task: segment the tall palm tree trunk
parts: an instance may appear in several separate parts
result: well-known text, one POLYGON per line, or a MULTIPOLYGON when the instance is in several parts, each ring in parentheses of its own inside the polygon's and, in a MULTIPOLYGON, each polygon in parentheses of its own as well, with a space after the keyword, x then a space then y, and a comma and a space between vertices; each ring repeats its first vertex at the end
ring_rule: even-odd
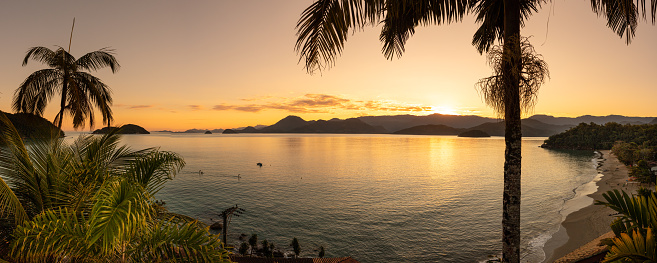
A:
POLYGON ((66 105, 66 95, 68 86, 66 81, 68 77, 66 74, 64 77, 60 106, 60 110, 57 116, 59 117, 57 127, 61 130, 63 120, 63 116, 66 105))
POLYGON ((519 76, 521 68, 520 41, 520 9, 519 0, 504 0, 504 29, 503 64, 505 84, 505 153, 504 176, 503 209, 503 217, 502 221, 503 229, 503 262, 520 263, 520 211, 521 189, 521 141, 522 137, 521 128, 521 116, 519 86, 519 76))

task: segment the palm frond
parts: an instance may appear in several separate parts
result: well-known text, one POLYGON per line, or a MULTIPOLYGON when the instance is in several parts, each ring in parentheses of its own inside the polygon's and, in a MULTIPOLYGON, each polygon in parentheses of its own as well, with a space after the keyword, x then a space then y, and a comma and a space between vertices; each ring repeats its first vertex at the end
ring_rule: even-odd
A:
MULTIPOLYGON (((10 177, 0 176, 0 216, 13 216, 14 220, 17 225, 21 224, 29 218, 20 200, 3 178, 12 178, 10 177)), ((18 133, 5 114, 0 112, 0 141, 9 148, 9 152, 19 152, 26 155, 25 147, 18 133)), ((0 150, 0 175, 6 175, 5 170, 13 168, 10 164, 4 157, 8 155, 6 147, 0 150)))
POLYGON ((461 21, 463 17, 468 11, 471 5, 468 0, 456 0, 451 1, 433 0, 429 1, 385 1, 385 17, 382 22, 383 28, 379 38, 383 44, 382 51, 386 58, 390 59, 401 56, 405 50, 405 42, 415 33, 415 27, 422 25, 438 25, 461 21))
POLYGON ((37 61, 45 64, 52 65, 54 62, 55 56, 55 52, 48 48, 39 46, 40 47, 33 47, 28 50, 25 57, 24 57, 22 65, 25 66, 28 62, 31 58, 37 61))
POLYGON ((130 238, 146 226, 147 221, 152 211, 147 198, 144 194, 143 188, 135 186, 131 181, 122 179, 110 179, 99 189, 90 217, 90 232, 88 238, 89 247, 92 243, 99 246, 103 255, 111 254, 114 249, 124 243, 130 240, 130 238))
POLYGON ((132 260, 139 261, 151 261, 160 262, 164 261, 179 262, 230 262, 227 251, 223 249, 223 247, 218 235, 213 235, 209 233, 207 228, 201 228, 193 222, 182 224, 174 224, 164 221, 153 226, 140 237, 140 239, 131 250, 132 260))
MULTIPOLYGON (((615 32, 622 38, 625 37, 627 45, 630 43, 635 34, 639 18, 647 18, 646 11, 646 0, 591 0, 591 6, 593 10, 598 16, 604 16, 607 20, 607 26, 615 32)), ((650 16, 654 25, 657 12, 657 0, 651 0, 650 6, 650 16)))
POLYGON ((296 28, 298 29, 295 49, 301 56, 300 61, 305 58, 305 68, 310 74, 316 71, 320 71, 326 66, 331 67, 335 62, 336 56, 341 53, 348 35, 349 28, 354 26, 351 14, 346 13, 339 0, 318 0, 306 9, 302 14, 297 24, 296 28))
POLYGON ((154 195, 159 191, 168 180, 172 180, 176 173, 184 167, 185 163, 183 159, 178 154, 171 152, 155 150, 143 156, 137 158, 126 168, 125 177, 130 180, 139 184, 147 190, 149 194, 154 195))
MULTIPOLYGON (((480 53, 488 52, 497 39, 501 43, 504 30, 504 1, 492 0, 470 1, 473 6, 472 10, 476 15, 476 22, 481 24, 473 37, 472 43, 480 53)), ((537 11, 546 0, 520 0, 520 12, 521 10, 520 20, 521 26, 524 26, 524 21, 537 11)))
POLYGON ((55 93, 61 89, 61 73, 54 69, 44 69, 35 72, 28 76, 14 93, 14 97, 12 105, 12 109, 17 112, 31 113, 42 117, 47 104, 55 93))
MULTIPOLYGON (((113 121, 111 106, 113 102, 110 88, 98 78, 86 72, 78 72, 74 77, 80 94, 75 95, 80 96, 79 100, 83 99, 87 99, 100 111, 103 118, 103 124, 108 124, 113 121)), ((90 125, 92 125, 93 118, 91 118, 90 125)))
POLYGON ((614 246, 611 247, 603 262, 615 262, 624 259, 632 260, 629 262, 653 262, 657 261, 657 258, 655 254, 655 249, 656 241, 651 229, 649 227, 644 236, 644 234, 637 230, 630 235, 626 233, 622 233, 621 236, 613 239, 614 246))
POLYGON ((88 70, 93 71, 107 67, 111 67, 110 68, 114 74, 119 70, 120 66, 118 62, 114 56, 114 50, 107 48, 103 48, 99 50, 87 53, 78 59, 75 63, 79 68, 88 70))
POLYGON ((20 262, 60 262, 67 258, 72 259, 85 256, 93 256, 89 250, 84 238, 88 225, 75 213, 66 209, 61 208, 53 210, 47 210, 36 216, 30 221, 23 225, 19 225, 14 232, 15 239, 12 243, 11 256, 20 262))
POLYGON ((603 196, 606 202, 598 201, 597 204, 606 206, 622 214, 621 219, 624 221, 628 221, 632 223, 633 227, 638 228, 648 228, 654 219, 652 218, 652 214, 649 207, 647 198, 643 196, 629 196, 626 192, 615 189, 603 194, 603 196))
MULTIPOLYGON (((520 82, 520 107, 525 112, 529 112, 535 104, 540 86, 549 78, 549 70, 546 62, 535 51, 528 38, 521 39, 521 70, 519 78, 520 82)), ((489 64, 493 70, 492 76, 481 79, 475 85, 481 93, 485 102, 495 110, 498 114, 503 116, 507 101, 505 90, 505 73, 503 68, 504 56, 503 46, 497 45, 489 49, 487 58, 489 64)))

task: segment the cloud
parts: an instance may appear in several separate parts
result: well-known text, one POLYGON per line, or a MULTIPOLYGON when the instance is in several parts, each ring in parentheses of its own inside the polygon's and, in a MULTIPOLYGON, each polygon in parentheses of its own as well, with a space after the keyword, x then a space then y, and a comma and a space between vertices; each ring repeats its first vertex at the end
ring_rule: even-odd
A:
POLYGON ((243 99, 241 100, 251 102, 255 101, 266 100, 262 103, 238 104, 233 105, 229 104, 220 104, 213 106, 213 110, 221 111, 232 110, 247 112, 258 112, 266 110, 281 110, 296 113, 329 113, 335 111, 365 111, 370 112, 374 111, 415 112, 425 112, 433 110, 430 106, 412 105, 392 101, 374 100, 367 101, 359 100, 354 100, 338 96, 325 94, 305 94, 304 96, 292 98, 280 98, 274 102, 265 102, 275 97, 258 98, 254 99, 243 99))
POLYGON ((192 111, 196 111, 204 109, 203 108, 203 106, 199 105, 188 105, 188 106, 192 111))
POLYGON ((133 110, 145 109, 152 108, 155 106, 153 105, 133 105, 119 104, 114 106, 119 107, 130 109, 133 110))

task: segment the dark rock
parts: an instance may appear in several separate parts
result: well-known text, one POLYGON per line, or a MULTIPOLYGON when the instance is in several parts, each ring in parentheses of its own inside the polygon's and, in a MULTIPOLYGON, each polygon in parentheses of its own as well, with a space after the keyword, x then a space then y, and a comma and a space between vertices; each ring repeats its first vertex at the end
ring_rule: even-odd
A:
POLYGON ((214 222, 214 223, 210 225, 210 229, 215 230, 221 230, 223 228, 223 224, 220 222, 214 222))
POLYGON ((203 134, 212 134, 212 132, 208 130, 209 131, 207 131, 203 134))

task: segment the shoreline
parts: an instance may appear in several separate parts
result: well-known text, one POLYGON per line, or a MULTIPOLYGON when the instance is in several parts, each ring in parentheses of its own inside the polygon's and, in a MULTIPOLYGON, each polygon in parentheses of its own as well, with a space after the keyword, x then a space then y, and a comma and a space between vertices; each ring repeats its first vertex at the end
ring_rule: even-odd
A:
MULTIPOLYGON (((583 246, 602 235, 611 231, 610 224, 616 218, 610 215, 615 212, 609 208, 591 203, 583 208, 568 214, 561 224, 559 229, 545 245, 543 249, 547 259, 543 262, 552 262, 583 246)), ((626 186, 625 184, 628 177, 628 168, 623 164, 608 150, 601 150, 600 153, 602 154, 600 164, 597 168, 598 174, 602 175, 596 183, 597 189, 596 191, 586 196, 595 200, 604 200, 602 194, 614 189, 624 190, 633 192, 636 191, 636 186, 626 186)))

